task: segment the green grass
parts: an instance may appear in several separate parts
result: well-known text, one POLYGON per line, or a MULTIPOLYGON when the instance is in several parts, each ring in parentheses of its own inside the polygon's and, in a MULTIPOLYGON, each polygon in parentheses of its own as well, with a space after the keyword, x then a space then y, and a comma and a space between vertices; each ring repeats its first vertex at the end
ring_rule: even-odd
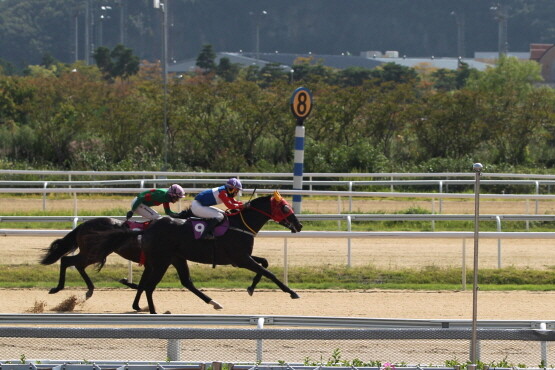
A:
MULTIPOLYGON (((418 269, 405 268, 395 270, 375 267, 371 265, 358 267, 334 266, 288 267, 289 285, 296 289, 364 289, 461 290, 461 268, 428 266, 418 269)), ((479 273, 480 290, 555 290, 555 265, 547 269, 540 270, 508 268, 498 269, 481 269, 479 273)), ((7 288, 54 287, 57 283, 59 271, 58 265, 37 267, 36 263, 27 265, 3 265, 0 271, 0 287, 7 288)), ((219 265, 215 270, 206 265, 191 264, 191 275, 198 288, 222 288, 226 289, 245 288, 251 284, 253 273, 246 270, 219 265)), ((378 222, 353 222, 353 231, 432 231, 432 223, 428 221, 398 221, 378 222)), ((127 265, 108 265, 98 274, 93 266, 87 269, 96 286, 110 288, 123 287, 117 280, 128 275, 127 265)), ((71 229, 71 223, 47 222, 42 223, 2 222, 2 228, 28 228, 71 229)), ((346 230, 346 223, 334 221, 305 222, 305 230, 327 231, 346 230)), ((474 230, 473 222, 465 221, 436 221, 434 230, 440 231, 474 230)), ((175 269, 171 268, 158 287, 165 288, 181 288, 175 269)), ((67 287, 85 287, 84 283, 75 269, 69 269, 67 276, 67 287)), ((96 216, 123 215, 127 210, 115 208, 93 213, 81 211, 81 216, 96 216)), ((26 212, 7 213, 4 215, 31 216, 48 216, 65 215, 64 211, 26 212)), ((529 222, 529 231, 551 231, 555 225, 548 222, 529 222)), ((526 231, 526 223, 503 221, 503 231, 526 231)), ((496 231, 496 223, 489 221, 480 223, 480 231, 496 231)), ((402 214, 424 214, 429 212, 422 209, 412 207, 397 213, 402 214)), ((269 279, 263 279, 257 287, 268 289, 278 289, 269 279)), ((274 266, 270 269, 278 278, 283 278, 283 267, 274 266)), ((284 230, 278 224, 270 222, 264 230, 284 230)), ((472 286, 473 277, 472 270, 467 270, 467 290, 472 286)), ((143 268, 134 266, 134 278, 137 282, 143 268)))
MULTIPOLYGON (((381 269, 370 265, 356 267, 332 266, 288 267, 288 274, 289 285, 295 289, 397 289, 420 290, 461 290, 461 268, 451 268, 427 267, 420 269, 405 269, 399 270, 381 269)), ((540 291, 555 290, 555 269, 541 270, 519 269, 510 267, 501 269, 484 269, 479 271, 479 284, 481 290, 521 290, 540 291)), ((4 265, 0 272, 0 288, 50 288, 57 284, 59 269, 57 265, 39 267, 30 265, 4 265)), ((197 287, 202 288, 243 289, 250 285, 254 274, 247 270, 226 266, 219 266, 214 269, 210 266, 191 264, 191 275, 197 287)), ((127 265, 110 265, 105 267, 98 273, 92 265, 87 270, 97 287, 112 288, 124 287, 117 281, 128 275, 127 265)), ((182 288, 174 268, 170 268, 159 286, 161 288, 182 288)), ((67 269, 67 287, 84 287, 85 285, 78 273, 73 269, 67 269)), ((263 278, 258 287, 265 289, 278 289, 273 282, 263 278)), ((133 271, 133 279, 137 282, 142 272, 142 267, 134 266, 133 271)), ((467 271, 467 289, 471 289, 473 278, 473 271, 467 271)), ((283 268, 277 267, 271 269, 279 278, 283 278, 283 268)))

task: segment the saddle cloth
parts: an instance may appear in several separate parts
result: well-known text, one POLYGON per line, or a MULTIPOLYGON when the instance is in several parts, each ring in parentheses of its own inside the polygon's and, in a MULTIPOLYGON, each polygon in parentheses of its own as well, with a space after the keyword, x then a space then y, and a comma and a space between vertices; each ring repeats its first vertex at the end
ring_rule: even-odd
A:
POLYGON ((151 221, 139 222, 129 220, 125 222, 125 226, 132 230, 144 230, 148 228, 148 226, 150 226, 151 221))
MULTIPOLYGON (((195 239, 200 239, 202 234, 206 228, 207 224, 206 219, 194 217, 189 218, 192 228, 195 239)), ((226 217, 223 222, 215 227, 214 232, 214 237, 220 236, 226 233, 229 228, 229 221, 226 217)))

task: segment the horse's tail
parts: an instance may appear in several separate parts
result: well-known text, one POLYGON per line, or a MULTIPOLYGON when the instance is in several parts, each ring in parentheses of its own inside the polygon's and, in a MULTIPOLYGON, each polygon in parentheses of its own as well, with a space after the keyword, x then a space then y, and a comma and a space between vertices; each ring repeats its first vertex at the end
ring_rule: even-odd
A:
POLYGON ((99 257, 101 261, 96 265, 99 272, 106 262, 107 257, 124 245, 130 242, 139 235, 142 234, 142 231, 134 231, 127 228, 117 228, 119 229, 104 230, 85 236, 85 242, 95 245, 99 257))
POLYGON ((78 246, 76 238, 79 231, 82 225, 79 225, 61 239, 57 239, 52 242, 49 247, 44 249, 45 253, 39 262, 44 265, 49 265, 54 263, 60 259, 63 256, 76 250, 78 246))

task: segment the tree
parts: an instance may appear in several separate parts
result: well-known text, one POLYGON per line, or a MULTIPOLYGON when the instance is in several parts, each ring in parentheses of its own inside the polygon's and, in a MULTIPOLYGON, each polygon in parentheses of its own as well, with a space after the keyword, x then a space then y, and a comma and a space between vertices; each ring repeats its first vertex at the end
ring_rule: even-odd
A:
POLYGON ((120 44, 119 44, 111 51, 107 48, 102 46, 96 49, 93 56, 98 67, 106 80, 111 81, 118 77, 124 80, 138 73, 139 69, 139 60, 137 56, 134 56, 131 49, 127 48, 120 44))
POLYGON ((382 66, 380 66, 372 70, 372 76, 384 82, 388 82, 407 83, 416 80, 418 76, 415 70, 411 68, 394 63, 387 63, 382 66))
POLYGON ((216 74, 222 78, 227 82, 233 82, 237 77, 239 73, 240 68, 238 64, 232 64, 228 58, 224 57, 221 58, 216 71, 216 74))
POLYGON ((361 67, 349 67, 338 72, 338 77, 339 83, 345 86, 357 86, 362 85, 365 81, 370 79, 372 75, 372 71, 369 69, 361 67))
POLYGON ((213 49, 211 44, 205 44, 197 58, 196 63, 197 66, 202 69, 205 74, 208 74, 212 72, 216 69, 216 62, 215 64, 216 55, 213 49))
POLYGON ((541 80, 540 65, 533 61, 520 61, 513 57, 501 57, 495 68, 490 68, 479 74, 470 76, 467 83, 467 89, 477 92, 481 95, 483 110, 477 113, 484 124, 488 127, 487 131, 490 145, 495 153, 494 160, 499 163, 522 164, 527 158, 527 149, 542 121, 527 113, 533 100, 541 98, 537 93, 537 88, 534 84, 541 80))

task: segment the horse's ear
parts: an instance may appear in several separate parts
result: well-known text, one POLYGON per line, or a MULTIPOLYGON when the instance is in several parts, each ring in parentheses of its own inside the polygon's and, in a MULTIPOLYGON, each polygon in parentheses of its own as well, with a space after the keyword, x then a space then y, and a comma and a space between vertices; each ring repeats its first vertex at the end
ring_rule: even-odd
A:
POLYGON ((273 199, 277 202, 281 202, 282 198, 283 199, 279 192, 276 190, 275 190, 273 195, 273 199))

